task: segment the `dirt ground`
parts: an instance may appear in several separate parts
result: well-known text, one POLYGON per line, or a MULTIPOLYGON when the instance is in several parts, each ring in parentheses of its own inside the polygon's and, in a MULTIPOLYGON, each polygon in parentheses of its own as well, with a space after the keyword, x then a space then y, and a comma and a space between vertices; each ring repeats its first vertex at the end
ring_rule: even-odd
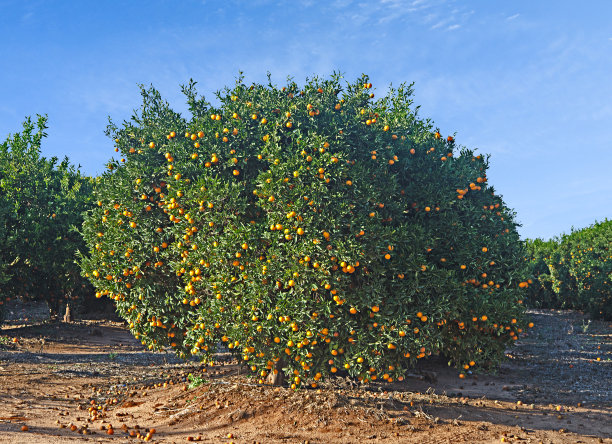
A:
POLYGON ((80 321, 70 324, 48 322, 34 325, 7 325, 0 330, 0 443, 142 442, 175 443, 192 441, 222 443, 509 443, 612 443, 612 323, 588 320, 577 312, 540 310, 530 312, 537 327, 519 340, 496 375, 473 375, 461 381, 456 370, 431 360, 400 384, 359 387, 348 380, 338 379, 319 389, 293 390, 254 384, 238 365, 219 355, 220 364, 206 369, 196 362, 182 362, 169 354, 146 352, 121 324, 107 321, 80 321))

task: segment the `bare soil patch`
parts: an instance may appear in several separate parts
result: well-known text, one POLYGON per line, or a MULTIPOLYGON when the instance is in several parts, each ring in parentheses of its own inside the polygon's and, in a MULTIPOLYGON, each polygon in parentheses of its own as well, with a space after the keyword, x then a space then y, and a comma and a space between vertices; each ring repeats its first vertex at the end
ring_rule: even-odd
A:
POLYGON ((146 352, 120 322, 100 321, 4 326, 0 332, 0 443, 148 442, 283 443, 491 443, 495 442, 546 443, 612 443, 612 323, 588 320, 582 314, 569 311, 531 311, 536 327, 508 352, 508 359, 495 375, 474 375, 459 380, 457 371, 434 359, 427 362, 401 383, 358 386, 349 380, 337 379, 317 389, 293 390, 254 384, 243 369, 223 354, 215 367, 205 367, 195 362, 182 362, 170 354, 146 352))

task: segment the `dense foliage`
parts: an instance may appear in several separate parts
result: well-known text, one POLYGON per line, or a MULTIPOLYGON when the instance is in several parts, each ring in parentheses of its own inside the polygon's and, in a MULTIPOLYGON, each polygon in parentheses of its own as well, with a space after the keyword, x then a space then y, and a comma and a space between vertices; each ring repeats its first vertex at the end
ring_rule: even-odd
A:
POLYGON ((569 234, 545 242, 539 239, 527 241, 528 260, 535 284, 530 287, 529 302, 532 306, 551 308, 569 308, 583 310, 598 318, 612 319, 612 221, 605 220, 584 229, 573 231, 569 234))
POLYGON ((52 309, 57 309, 60 303, 80 298, 92 293, 91 286, 82 277, 76 261, 76 250, 84 246, 83 240, 76 228, 81 227, 83 220, 82 213, 89 207, 92 185, 91 180, 82 176, 65 158, 61 163, 55 158, 47 159, 41 156, 41 141, 45 137, 46 117, 39 116, 35 124, 29 117, 24 123, 22 132, 11 135, 0 145, 0 320, 6 299, 18 297, 48 301, 52 309))
POLYGON ((219 106, 213 106, 196 94, 193 83, 183 88, 193 117, 187 119, 172 110, 155 89, 142 88, 143 106, 122 128, 111 123, 108 130, 123 158, 110 161, 96 193, 97 207, 88 214, 83 230, 89 251, 81 258, 84 273, 96 287, 98 296, 110 296, 136 336, 152 349, 172 347, 180 354, 210 358, 220 342, 247 363, 262 380, 271 372, 284 371, 296 387, 306 381, 313 383, 331 373, 345 372, 364 381, 398 378, 420 358, 440 353, 464 371, 475 365, 487 367, 498 363, 505 349, 525 327, 522 302, 525 287, 524 252, 517 233, 513 213, 487 182, 488 159, 467 149, 458 149, 452 136, 442 137, 429 121, 418 118, 411 99, 412 87, 404 85, 375 101, 367 77, 347 86, 335 75, 329 80, 313 79, 302 87, 291 81, 285 86, 237 83, 218 94, 219 106))

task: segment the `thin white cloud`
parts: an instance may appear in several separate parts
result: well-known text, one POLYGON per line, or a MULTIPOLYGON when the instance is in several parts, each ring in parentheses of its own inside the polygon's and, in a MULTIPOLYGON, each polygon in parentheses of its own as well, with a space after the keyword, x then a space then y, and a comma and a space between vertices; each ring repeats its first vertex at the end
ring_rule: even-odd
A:
POLYGON ((441 27, 446 25, 447 22, 448 24, 448 20, 443 20, 433 25, 430 29, 432 30, 437 29, 441 27))
POLYGON ((521 15, 518 13, 516 14, 515 14, 511 16, 507 17, 507 19, 506 20, 510 21, 515 19, 519 17, 521 15))
POLYGON ((334 1, 332 6, 335 8, 340 9, 342 9, 348 7, 352 2, 352 0, 337 0, 335 1, 334 1))
POLYGON ((427 15, 422 19, 424 23, 429 23, 433 21, 437 18, 437 14, 433 13, 431 13, 427 15))
MULTIPOLYGON (((383 5, 386 7, 399 8, 406 9, 415 10, 414 6, 424 3, 425 0, 417 0, 413 2, 409 5, 406 5, 406 0, 379 0, 381 5, 383 5)), ((364 3, 368 7, 372 7, 372 3, 364 3)))
POLYGON ((430 30, 433 30, 441 28, 445 28, 446 31, 452 31, 458 29, 467 23, 471 16, 475 14, 474 10, 465 11, 459 8, 454 8, 449 12, 442 15, 435 13, 431 13, 425 16, 421 21, 425 23, 434 23, 430 26, 430 30))
MULTIPOLYGON (((445 4, 447 0, 415 0, 411 2, 404 0, 378 0, 374 2, 360 2, 353 0, 333 0, 330 4, 330 8, 334 10, 350 10, 350 14, 348 22, 351 26, 358 26, 363 25, 366 21, 378 24, 387 24, 394 21, 407 19, 421 24, 423 23, 427 24, 434 21, 438 18, 438 14, 430 14, 426 15, 426 11, 430 10, 434 6, 441 6, 445 4)), ((460 11, 452 11, 452 16, 460 11)), ((447 19, 447 23, 452 21, 447 19)))

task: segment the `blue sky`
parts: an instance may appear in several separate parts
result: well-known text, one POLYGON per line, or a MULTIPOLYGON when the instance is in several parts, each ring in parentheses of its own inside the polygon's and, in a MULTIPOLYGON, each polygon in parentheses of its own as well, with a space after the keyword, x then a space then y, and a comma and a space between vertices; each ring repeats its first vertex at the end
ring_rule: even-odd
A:
POLYGON ((187 111, 179 86, 194 78, 200 92, 212 100, 213 92, 232 83, 240 70, 249 82, 265 81, 268 70, 279 86, 290 75, 300 84, 308 77, 341 71, 350 82, 366 72, 380 97, 391 84, 415 82, 415 104, 421 105, 420 116, 431 118, 444 134, 457 133, 457 143, 492 155, 489 180, 517 214, 522 237, 550 237, 612 216, 612 2, 604 0, 585 3, 570 1, 341 0, 170 1, 0 0, 0 138, 19 130, 26 115, 49 114, 49 130, 42 149, 45 156, 67 156, 87 174, 101 174, 105 162, 114 154, 112 142, 103 134, 109 115, 118 124, 140 105, 138 84, 153 84, 177 110, 187 111))

